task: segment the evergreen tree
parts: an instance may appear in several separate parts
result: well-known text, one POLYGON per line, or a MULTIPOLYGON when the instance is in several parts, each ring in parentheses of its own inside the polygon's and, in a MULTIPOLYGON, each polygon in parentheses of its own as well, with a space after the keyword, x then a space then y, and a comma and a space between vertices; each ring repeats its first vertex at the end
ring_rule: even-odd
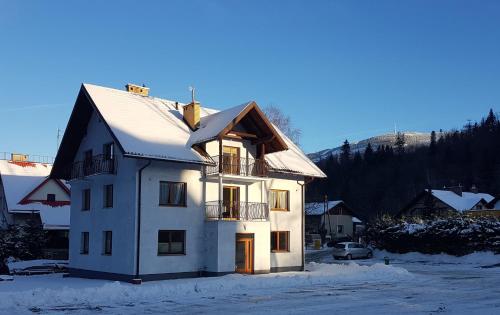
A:
POLYGON ((350 145, 347 139, 346 139, 343 144, 341 148, 341 153, 340 157, 341 163, 345 164, 349 162, 351 156, 351 152, 350 145))
POLYGON ((370 163, 372 161, 374 152, 372 146, 370 142, 369 142, 365 150, 364 155, 364 160, 368 163, 370 163))
POLYGON ((398 132, 396 136, 395 145, 396 151, 398 155, 402 155, 405 151, 405 145, 406 143, 404 133, 402 133, 398 132))
POLYGON ((432 157, 433 156, 436 154, 436 144, 437 146, 436 137, 436 132, 433 130, 431 133, 429 149, 429 153, 432 157))

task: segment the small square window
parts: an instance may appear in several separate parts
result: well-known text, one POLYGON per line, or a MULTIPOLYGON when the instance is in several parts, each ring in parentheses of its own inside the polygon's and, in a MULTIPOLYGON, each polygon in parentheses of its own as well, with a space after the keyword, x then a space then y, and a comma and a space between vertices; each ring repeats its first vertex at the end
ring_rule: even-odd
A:
POLYGON ((56 198, 55 199, 55 194, 47 194, 47 201, 51 202, 55 202, 56 198))
POLYGON ((110 160, 114 158, 114 144, 112 143, 108 143, 103 145, 103 155, 105 160, 110 160))
POLYGON ((344 231, 344 226, 342 225, 337 225, 337 233, 342 234, 344 231))
POLYGON ((185 230, 158 230, 158 255, 180 255, 185 254, 185 230))
POLYGON ((284 190, 272 190, 270 191, 269 200, 269 204, 272 211, 289 211, 289 192, 284 190))
POLYGON ((186 188, 187 184, 180 182, 173 182, 161 181, 160 184, 159 201, 159 205, 164 206, 186 206, 186 188))
POLYGON ((275 231, 271 232, 271 251, 274 252, 289 252, 289 231, 275 231))

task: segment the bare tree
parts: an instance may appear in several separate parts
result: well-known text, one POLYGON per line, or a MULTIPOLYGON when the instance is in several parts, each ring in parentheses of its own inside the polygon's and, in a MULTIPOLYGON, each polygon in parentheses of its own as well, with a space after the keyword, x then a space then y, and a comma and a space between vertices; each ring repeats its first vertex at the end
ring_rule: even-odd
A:
POLYGON ((273 105, 270 105, 264 108, 264 112, 269 120, 285 134, 289 138, 297 145, 299 145, 301 134, 302 132, 299 128, 295 128, 292 123, 290 117, 284 114, 281 109, 273 105))

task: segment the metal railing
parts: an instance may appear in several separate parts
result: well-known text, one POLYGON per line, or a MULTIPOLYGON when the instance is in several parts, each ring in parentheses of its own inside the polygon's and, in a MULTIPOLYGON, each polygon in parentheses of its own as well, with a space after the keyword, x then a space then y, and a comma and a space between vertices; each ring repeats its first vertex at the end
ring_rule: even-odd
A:
POLYGON ((265 160, 260 159, 246 158, 231 156, 215 156, 211 158, 216 162, 216 165, 206 167, 206 175, 212 175, 220 173, 225 174, 243 176, 248 176, 263 177, 267 176, 268 172, 268 166, 265 160))
MULTIPOLYGON (((54 157, 49 156, 26 154, 20 154, 9 152, 0 152, 0 160, 6 160, 11 161, 13 156, 14 155, 21 156, 19 155, 27 156, 26 160, 23 162, 42 163, 49 164, 53 164, 54 160, 54 157)), ((17 162, 21 162, 23 161, 19 161, 17 162)))
POLYGON ((86 176, 101 174, 114 174, 116 169, 116 159, 111 158, 111 159, 104 155, 96 155, 90 159, 73 163, 68 169, 66 178, 71 180, 72 179, 82 178, 86 176))
POLYGON ((269 221, 269 207, 267 203, 249 202, 208 201, 205 206, 206 212, 206 220, 232 220, 255 221, 269 221))

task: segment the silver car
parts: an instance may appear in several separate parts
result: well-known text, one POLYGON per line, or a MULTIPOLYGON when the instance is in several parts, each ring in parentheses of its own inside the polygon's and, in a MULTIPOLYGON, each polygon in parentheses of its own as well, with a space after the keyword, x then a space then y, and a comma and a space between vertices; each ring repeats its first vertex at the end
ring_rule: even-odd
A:
POLYGON ((349 260, 355 258, 372 258, 373 254, 372 250, 359 243, 353 242, 342 242, 334 245, 332 254, 334 259, 338 259, 343 258, 349 260))

